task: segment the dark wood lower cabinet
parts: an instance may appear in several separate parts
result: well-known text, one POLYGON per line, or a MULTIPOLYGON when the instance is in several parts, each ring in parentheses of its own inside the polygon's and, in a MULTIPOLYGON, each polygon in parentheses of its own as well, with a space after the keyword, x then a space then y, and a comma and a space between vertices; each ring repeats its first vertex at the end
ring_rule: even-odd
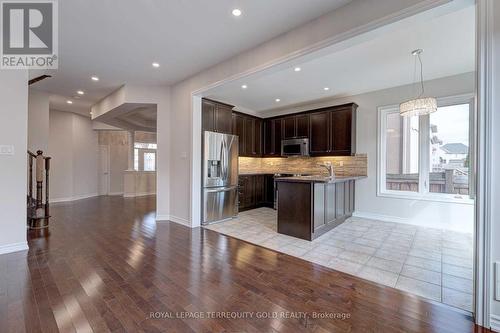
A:
POLYGON ((272 208, 274 205, 274 180, 273 175, 241 175, 239 178, 238 192, 239 198, 239 211, 243 211, 261 207, 267 207, 272 208))

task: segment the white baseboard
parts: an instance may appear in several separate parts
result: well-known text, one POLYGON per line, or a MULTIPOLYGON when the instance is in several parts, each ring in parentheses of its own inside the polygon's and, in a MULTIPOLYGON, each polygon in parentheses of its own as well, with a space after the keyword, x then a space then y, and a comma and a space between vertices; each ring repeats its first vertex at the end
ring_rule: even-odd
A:
POLYGON ((496 332, 500 332, 500 316, 498 315, 496 315, 490 314, 490 324, 491 330, 492 330, 496 332))
POLYGON ((124 194, 124 192, 111 192, 107 194, 110 196, 119 196, 124 194))
POLYGON ((374 213, 367 212, 355 211, 352 215, 356 217, 371 219, 387 222, 393 222, 398 223, 411 224, 408 219, 403 218, 395 216, 386 215, 374 213))
POLYGON ((92 193, 90 194, 80 195, 71 197, 55 198, 51 198, 50 201, 52 203, 67 202, 72 201, 85 199, 98 196, 100 195, 97 193, 92 193))
POLYGON ((170 215, 157 215, 156 217, 156 221, 161 223, 162 222, 173 222, 187 227, 192 228, 190 221, 186 219, 170 215))
POLYGON ((127 198, 138 197, 147 196, 156 195, 156 191, 152 192, 146 192, 130 193, 123 194, 124 197, 127 198))
POLYGON ((27 242, 23 242, 19 243, 9 244, 1 246, 0 247, 0 255, 5 254, 21 251, 28 250, 29 248, 27 242))

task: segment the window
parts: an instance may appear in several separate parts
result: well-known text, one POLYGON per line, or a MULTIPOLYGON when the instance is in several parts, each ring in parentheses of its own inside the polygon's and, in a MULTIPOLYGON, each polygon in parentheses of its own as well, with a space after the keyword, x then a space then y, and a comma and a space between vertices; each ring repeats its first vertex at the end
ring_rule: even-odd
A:
POLYGON ((438 111, 430 115, 417 117, 400 117, 398 106, 379 107, 378 192, 379 195, 437 200, 465 201, 469 198, 471 181, 471 144, 470 133, 472 114, 472 96, 458 96, 438 99, 438 111))
POLYGON ((134 145, 134 169, 138 171, 156 171, 156 154, 157 144, 151 143, 145 143, 136 142, 134 145))
POLYGON ((419 121, 418 117, 403 118, 399 114, 399 112, 395 113, 391 112, 386 114, 386 175, 386 188, 389 190, 418 192, 419 188, 419 121))
POLYGON ((144 171, 155 171, 155 163, 156 153, 154 152, 146 152, 148 153, 144 153, 144 171))

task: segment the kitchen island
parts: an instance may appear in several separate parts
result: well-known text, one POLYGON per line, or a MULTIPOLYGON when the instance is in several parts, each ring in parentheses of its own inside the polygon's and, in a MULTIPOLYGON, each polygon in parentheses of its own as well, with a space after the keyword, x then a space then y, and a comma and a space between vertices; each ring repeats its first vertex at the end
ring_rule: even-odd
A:
POLYGON ((339 225, 352 215, 354 209, 355 187, 355 181, 364 177, 359 176, 330 178, 321 176, 300 176, 296 177, 275 178, 277 186, 278 233, 287 235, 311 241, 339 225))

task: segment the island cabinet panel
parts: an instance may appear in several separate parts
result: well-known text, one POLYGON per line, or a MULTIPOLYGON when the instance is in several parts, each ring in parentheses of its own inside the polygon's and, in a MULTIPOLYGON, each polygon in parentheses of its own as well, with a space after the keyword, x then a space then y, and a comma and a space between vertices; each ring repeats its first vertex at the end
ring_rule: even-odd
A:
POLYGON ((218 133, 232 134, 232 110, 233 106, 206 99, 202 99, 202 130, 205 131, 220 132, 218 133))
POLYGON ((287 182, 278 182, 278 226, 277 231, 279 233, 307 240, 312 240, 312 211, 311 207, 312 189, 311 183, 287 182))
POLYGON ((325 221, 329 218, 326 217, 328 213, 327 209, 328 205, 327 201, 320 198, 325 198, 325 194, 326 186, 314 186, 314 215, 313 219, 314 227, 314 231, 321 228, 325 225, 325 221))
MULTIPOLYGON (((326 214, 325 215, 325 221, 323 221, 323 225, 327 225, 333 222, 335 222, 337 216, 337 198, 336 191, 337 185, 332 185, 334 186, 324 186, 325 190, 325 204, 324 202, 326 214)), ((321 187, 323 186, 319 186, 317 187, 321 187)))
POLYGON ((337 217, 344 216, 345 214, 345 183, 337 183, 335 187, 335 207, 336 215, 337 217))
POLYGON ((277 183, 278 191, 278 233, 280 233, 307 240, 312 240, 318 237, 339 225, 352 215, 354 208, 354 179, 343 179, 332 182, 318 182, 298 181, 283 179, 278 179, 277 183))

